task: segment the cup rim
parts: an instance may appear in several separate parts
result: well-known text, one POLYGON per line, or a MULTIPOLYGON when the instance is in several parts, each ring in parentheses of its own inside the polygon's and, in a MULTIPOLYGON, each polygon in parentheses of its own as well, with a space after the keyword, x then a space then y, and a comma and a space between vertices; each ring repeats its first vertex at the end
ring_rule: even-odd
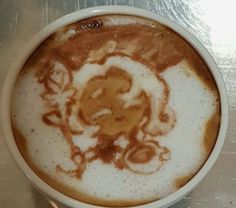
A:
POLYGON ((36 48, 49 36, 59 28, 77 21, 91 17, 108 14, 123 14, 139 16, 156 21, 172 29, 185 39, 200 55, 208 66, 216 82, 220 94, 221 106, 221 123, 217 139, 214 147, 209 157, 202 167, 194 177, 180 189, 173 193, 161 199, 146 204, 135 206, 141 208, 157 207, 159 208, 171 206, 188 194, 195 186, 201 182, 213 166, 217 159, 223 146, 228 126, 228 101, 226 89, 222 76, 214 60, 209 53, 199 41, 190 33, 177 24, 166 18, 157 14, 138 8, 123 6, 100 6, 80 10, 64 16, 46 26, 45 28, 35 35, 16 58, 7 75, 2 89, 0 110, 1 116, 1 125, 4 138, 10 152, 16 163, 30 181, 41 191, 59 202, 75 208, 77 207, 94 208, 103 206, 98 206, 79 201, 63 194, 50 186, 34 173, 28 165, 22 156, 16 145, 11 126, 10 111, 12 91, 17 77, 25 62, 36 48))

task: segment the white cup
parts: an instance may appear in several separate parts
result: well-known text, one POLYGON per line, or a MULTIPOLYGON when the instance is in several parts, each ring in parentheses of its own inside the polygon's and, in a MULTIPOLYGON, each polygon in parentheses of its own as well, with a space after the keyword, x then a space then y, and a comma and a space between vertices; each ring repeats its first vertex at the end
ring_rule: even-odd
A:
POLYGON ((65 16, 50 24, 35 36, 20 52, 19 56, 15 60, 6 78, 3 88, 1 99, 1 125, 6 142, 10 152, 17 164, 23 172, 29 179, 31 183, 47 197, 59 202, 60 203, 75 208, 90 208, 101 207, 78 201, 59 192, 51 187, 37 176, 26 163, 18 149, 14 139, 11 124, 10 114, 11 98, 14 85, 18 75, 25 62, 40 43, 59 28, 68 24, 90 17, 107 14, 127 14, 139 16, 155 20, 172 29, 183 37, 192 45, 205 61, 213 75, 219 90, 221 102, 221 121, 220 128, 217 140, 212 152, 206 162, 196 175, 186 184, 179 190, 162 199, 146 204, 135 207, 142 208, 162 208, 170 206, 180 200, 195 188, 202 180, 211 169, 218 157, 222 148, 225 139, 228 123, 228 102, 226 90, 222 77, 213 59, 205 48, 188 32, 178 25, 163 17, 141 9, 122 6, 103 6, 101 7, 97 7, 81 10, 65 16))

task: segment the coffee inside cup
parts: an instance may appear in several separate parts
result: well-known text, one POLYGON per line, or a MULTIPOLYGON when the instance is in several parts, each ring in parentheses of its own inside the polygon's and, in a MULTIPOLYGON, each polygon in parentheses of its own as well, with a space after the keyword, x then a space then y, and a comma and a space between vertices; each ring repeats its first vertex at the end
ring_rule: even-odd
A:
POLYGON ((12 127, 16 143, 24 159, 36 174, 49 185, 64 194, 78 200, 91 204, 102 206, 126 206, 139 205, 160 199, 176 191, 187 183, 201 168, 209 156, 215 144, 218 134, 221 119, 219 93, 213 77, 207 66, 198 53, 180 36, 170 29, 152 20, 130 15, 104 15, 79 21, 61 28, 41 43, 24 65, 17 79, 12 97, 12 127))

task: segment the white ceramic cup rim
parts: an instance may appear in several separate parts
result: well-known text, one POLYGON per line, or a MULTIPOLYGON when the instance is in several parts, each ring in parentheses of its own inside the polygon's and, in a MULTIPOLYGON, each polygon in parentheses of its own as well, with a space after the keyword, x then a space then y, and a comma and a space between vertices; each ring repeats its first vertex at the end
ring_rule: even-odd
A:
POLYGON ((187 40, 198 52, 202 57, 210 69, 215 79, 220 93, 221 105, 221 124, 217 140, 213 150, 207 161, 196 175, 186 184, 180 189, 174 193, 164 198, 144 205, 135 206, 141 208, 151 208, 149 207, 162 208, 167 207, 172 205, 188 194, 196 185, 200 183, 213 166, 223 146, 227 130, 228 122, 228 101, 227 94, 224 82, 216 64, 211 56, 205 48, 201 45, 199 41, 181 27, 167 19, 163 17, 141 9, 124 6, 102 6, 100 7, 95 7, 78 11, 65 16, 48 25, 36 35, 33 38, 22 50, 18 57, 14 61, 4 83, 1 99, 1 125, 5 140, 10 152, 17 164, 24 173, 37 188, 45 194, 61 203, 74 208, 82 207, 89 208, 101 207, 78 201, 63 194, 52 188, 36 175, 27 164, 19 151, 15 142, 11 126, 10 111, 11 101, 11 97, 15 81, 19 73, 25 62, 40 43, 59 28, 69 24, 89 17, 107 14, 127 14, 139 16, 155 20, 171 28, 187 40))

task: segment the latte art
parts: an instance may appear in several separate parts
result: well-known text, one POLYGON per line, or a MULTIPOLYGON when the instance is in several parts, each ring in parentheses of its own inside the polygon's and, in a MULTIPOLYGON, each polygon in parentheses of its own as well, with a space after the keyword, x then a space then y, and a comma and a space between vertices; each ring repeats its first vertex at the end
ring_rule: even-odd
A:
POLYGON ((108 15, 80 21, 64 27, 51 36, 40 45, 24 66, 16 84, 12 100, 12 124, 17 145, 23 156, 31 168, 47 183, 64 194, 85 202, 101 206, 129 206, 147 203, 164 197, 178 190, 194 176, 207 159, 215 143, 220 123, 220 107, 219 94, 214 80, 209 70, 198 54, 187 42, 174 32, 154 21, 138 17, 121 15, 108 15))
POLYGON ((45 89, 41 96, 44 101, 50 106, 50 111, 43 114, 43 120, 45 124, 59 128, 70 147, 71 158, 77 167, 73 170, 66 170, 58 163, 57 169, 72 176, 81 177, 86 168, 86 164, 98 159, 102 160, 105 163, 111 163, 119 169, 126 168, 137 173, 151 173, 158 170, 162 165, 170 156, 170 151, 165 147, 160 146, 158 142, 158 135, 164 135, 173 128, 176 120, 174 112, 166 107, 169 97, 169 89, 168 85, 162 77, 155 74, 143 65, 135 62, 127 57, 116 56, 108 58, 104 64, 85 64, 80 71, 73 74, 69 71, 60 62, 53 63, 51 68, 44 74, 40 74, 38 78, 38 82, 43 84, 45 89), (79 135, 86 137, 85 133, 91 128, 95 129, 90 136, 94 139, 96 144, 88 147, 85 151, 81 151, 80 147, 74 143, 74 139, 79 135), (57 100, 63 98, 62 102, 57 100))

